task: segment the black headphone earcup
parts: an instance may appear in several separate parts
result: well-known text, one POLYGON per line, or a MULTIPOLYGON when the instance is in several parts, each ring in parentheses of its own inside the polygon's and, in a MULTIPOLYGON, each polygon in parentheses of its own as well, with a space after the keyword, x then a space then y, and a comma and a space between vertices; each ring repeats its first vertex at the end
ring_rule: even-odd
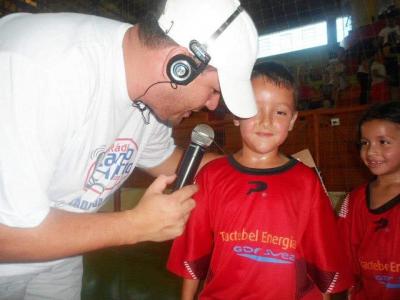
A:
POLYGON ((197 77, 199 73, 197 69, 197 65, 193 59, 186 55, 180 54, 171 58, 167 65, 167 74, 170 80, 174 83, 180 85, 187 85, 197 77))

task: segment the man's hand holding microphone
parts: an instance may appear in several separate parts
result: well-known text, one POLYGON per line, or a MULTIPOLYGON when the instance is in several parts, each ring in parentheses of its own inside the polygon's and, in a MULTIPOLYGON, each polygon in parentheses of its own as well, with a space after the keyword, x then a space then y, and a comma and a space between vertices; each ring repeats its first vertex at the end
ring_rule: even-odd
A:
POLYGON ((134 228, 135 237, 128 243, 135 243, 143 241, 163 241, 172 239, 182 234, 191 211, 195 206, 195 202, 192 197, 197 191, 198 187, 192 183, 206 149, 213 142, 214 136, 214 131, 210 126, 203 124, 199 124, 193 130, 191 136, 191 141, 182 158, 178 168, 177 175, 166 176, 161 174, 148 188, 137 205, 133 210, 126 211, 130 216, 128 219, 131 224, 128 228, 134 228), (172 192, 168 194, 165 192, 168 186, 176 181, 172 192))

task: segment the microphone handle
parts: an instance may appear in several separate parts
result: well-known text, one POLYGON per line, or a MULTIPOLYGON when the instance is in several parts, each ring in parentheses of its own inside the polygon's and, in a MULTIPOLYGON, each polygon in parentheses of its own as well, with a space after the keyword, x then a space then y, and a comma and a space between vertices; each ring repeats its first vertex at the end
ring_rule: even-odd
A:
POLYGON ((205 150, 204 148, 194 143, 190 143, 180 163, 179 168, 177 173, 177 177, 174 189, 174 191, 179 189, 188 184, 192 184, 196 173, 201 161, 204 154, 205 150))

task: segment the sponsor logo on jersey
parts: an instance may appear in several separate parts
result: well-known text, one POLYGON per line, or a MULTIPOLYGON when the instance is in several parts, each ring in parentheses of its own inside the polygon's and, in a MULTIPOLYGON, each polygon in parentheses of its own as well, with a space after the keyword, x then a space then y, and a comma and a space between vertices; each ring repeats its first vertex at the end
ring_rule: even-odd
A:
POLYGON ((386 287, 388 289, 400 289, 400 277, 398 276, 394 277, 396 276, 380 275, 375 275, 375 280, 386 287))
POLYGON ((247 195, 249 195, 253 193, 263 192, 263 191, 267 190, 268 186, 267 183, 266 183, 262 181, 250 181, 247 183, 251 186, 246 194, 247 195))
POLYGON ((269 248, 254 247, 246 245, 236 245, 232 248, 236 255, 250 259, 259 262, 265 263, 284 264, 292 264, 295 260, 295 255, 289 252, 273 250, 269 248))
POLYGON ((219 235, 223 243, 224 242, 232 242, 245 241, 258 242, 262 244, 266 244, 273 245, 279 247, 283 250, 292 249, 296 249, 297 243, 295 239, 291 235, 290 237, 286 236, 277 235, 266 231, 256 230, 249 231, 244 228, 240 230, 228 231, 229 232, 224 231, 220 231, 219 235))
POLYGON ((360 260, 360 264, 362 268, 363 269, 369 271, 375 271, 380 272, 382 271, 394 273, 400 273, 400 263, 393 261, 387 262, 383 262, 379 260, 371 261, 364 261, 360 260))
POLYGON ((384 218, 381 218, 373 223, 376 225, 375 230, 375 232, 379 230, 381 230, 387 228, 389 223, 388 219, 384 218))

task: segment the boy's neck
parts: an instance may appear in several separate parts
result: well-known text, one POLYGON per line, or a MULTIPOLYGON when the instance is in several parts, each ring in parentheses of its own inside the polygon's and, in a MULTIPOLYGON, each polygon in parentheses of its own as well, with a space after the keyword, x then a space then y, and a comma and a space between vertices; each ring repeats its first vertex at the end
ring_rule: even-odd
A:
POLYGON ((263 154, 257 153, 252 152, 241 149, 233 155, 234 159, 240 164, 245 167, 259 169, 263 169, 274 168, 282 166, 286 164, 290 159, 282 153, 275 151, 263 154))

